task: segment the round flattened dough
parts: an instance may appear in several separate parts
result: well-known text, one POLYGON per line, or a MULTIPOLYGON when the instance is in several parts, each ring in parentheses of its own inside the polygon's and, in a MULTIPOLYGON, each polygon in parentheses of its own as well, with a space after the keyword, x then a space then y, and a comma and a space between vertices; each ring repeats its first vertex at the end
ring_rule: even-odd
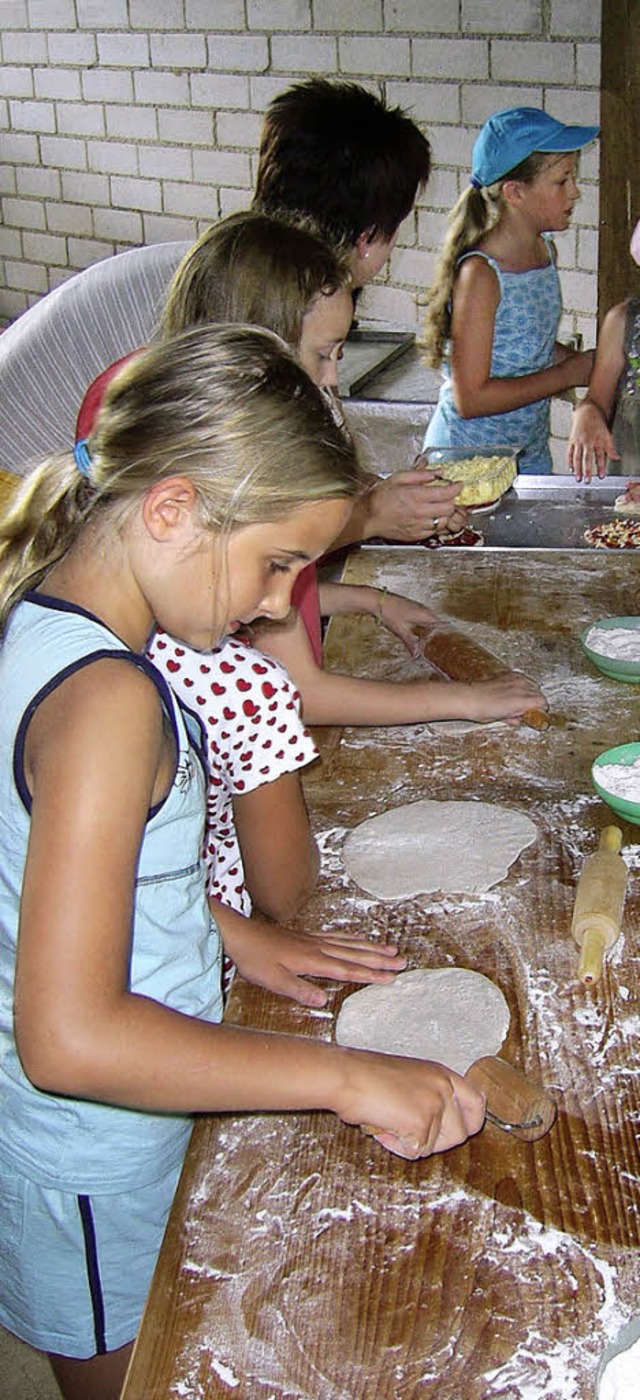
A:
POLYGON ((446 968, 429 970, 418 969, 398 975, 393 984, 369 986, 347 997, 343 1003, 337 1019, 335 1038, 340 1045, 439 1062, 463 1075, 478 1058, 499 1053, 509 1027, 510 1015, 507 1003, 499 987, 481 974, 466 969, 446 968))
POLYGON ((382 900, 400 900, 431 892, 476 894, 485 892, 505 877, 511 864, 536 837, 536 826, 521 812, 488 803, 423 800, 390 810, 366 821, 349 833, 344 843, 342 857, 347 872, 362 890, 382 900))
POLYGON ((431 734, 460 736, 470 733, 475 733, 497 728, 506 728, 506 721, 501 720, 482 722, 470 721, 463 719, 444 719, 429 721, 426 726, 431 734))

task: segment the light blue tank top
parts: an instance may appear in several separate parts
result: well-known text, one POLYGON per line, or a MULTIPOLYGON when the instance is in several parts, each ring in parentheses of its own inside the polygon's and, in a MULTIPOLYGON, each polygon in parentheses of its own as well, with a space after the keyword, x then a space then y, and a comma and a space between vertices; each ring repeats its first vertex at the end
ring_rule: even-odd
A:
POLYGON ((30 825, 30 799, 24 773, 24 742, 29 722, 41 701, 73 672, 106 656, 118 656, 142 669, 155 683, 174 735, 178 758, 173 783, 165 799, 149 813, 139 857, 132 928, 130 990, 184 1013, 212 1021, 221 1020, 221 943, 206 897, 201 853, 204 818, 204 774, 199 754, 191 742, 180 706, 166 683, 147 658, 134 654, 92 614, 41 594, 28 594, 11 616, 0 654, 0 1057, 1 1156, 39 1184, 82 1193, 116 1193, 157 1180, 181 1161, 192 1123, 187 1115, 142 1112, 40 1092, 23 1074, 13 1034, 13 991, 20 898, 30 825))
MULTIPOLYGON (((549 264, 523 272, 504 272, 492 257, 478 250, 465 254, 460 263, 467 257, 483 257, 495 271, 500 289, 500 298, 496 312, 490 374, 494 378, 508 378, 526 375, 552 365, 562 307, 560 285, 549 234, 543 236, 549 254, 549 264)), ((443 379, 436 410, 427 427, 423 445, 475 450, 486 446, 523 447, 518 470, 524 473, 547 474, 553 469, 549 447, 550 399, 545 399, 502 414, 464 419, 456 411, 453 400, 449 360, 447 356, 442 365, 443 379)))

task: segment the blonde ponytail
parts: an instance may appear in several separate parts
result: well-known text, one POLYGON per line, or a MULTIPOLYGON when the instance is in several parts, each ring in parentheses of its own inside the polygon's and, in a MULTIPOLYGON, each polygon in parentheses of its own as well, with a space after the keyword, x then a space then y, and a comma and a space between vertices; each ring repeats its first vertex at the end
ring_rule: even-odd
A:
POLYGON ((309 501, 356 496, 364 484, 353 445, 335 422, 325 398, 277 336, 253 326, 202 326, 155 345, 133 357, 111 381, 88 445, 90 464, 85 478, 70 454, 50 459, 24 479, 8 509, 0 516, 0 629, 5 625, 9 611, 29 587, 37 586, 51 566, 66 553, 90 520, 114 534, 154 482, 175 475, 188 476, 196 488, 200 518, 204 529, 227 532, 241 525, 276 520, 309 501))
POLYGON ((559 159, 557 155, 536 151, 490 186, 477 187, 471 184, 467 186, 449 215, 448 229, 442 253, 436 266, 435 277, 428 293, 424 330, 419 343, 425 354, 425 362, 435 369, 441 365, 450 333, 452 298, 459 260, 478 245, 500 220, 504 207, 503 185, 509 180, 531 185, 542 170, 559 159))
POLYGON ((34 469, 28 476, 20 479, 0 517, 0 634, 12 606, 27 589, 37 586, 48 569, 65 554, 79 533, 86 519, 90 490, 77 469, 73 453, 54 456, 34 469))
POLYGON ((420 342, 427 364, 436 369, 441 364, 450 330, 452 297, 459 259, 466 253, 477 246, 480 241, 498 221, 501 213, 500 185, 481 190, 469 184, 450 213, 444 246, 436 267, 434 281, 429 289, 424 329, 420 342))

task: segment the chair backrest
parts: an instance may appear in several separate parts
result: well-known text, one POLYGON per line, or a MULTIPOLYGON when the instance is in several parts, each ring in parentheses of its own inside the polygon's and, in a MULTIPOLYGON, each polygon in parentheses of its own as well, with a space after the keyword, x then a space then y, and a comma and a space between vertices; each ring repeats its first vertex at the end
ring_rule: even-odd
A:
POLYGON ((22 314, 0 337, 0 468, 23 475, 33 463, 73 445, 76 417, 85 392, 96 376, 118 359, 146 343, 154 332, 168 285, 190 242, 174 242, 133 249, 113 256, 78 273, 22 314))

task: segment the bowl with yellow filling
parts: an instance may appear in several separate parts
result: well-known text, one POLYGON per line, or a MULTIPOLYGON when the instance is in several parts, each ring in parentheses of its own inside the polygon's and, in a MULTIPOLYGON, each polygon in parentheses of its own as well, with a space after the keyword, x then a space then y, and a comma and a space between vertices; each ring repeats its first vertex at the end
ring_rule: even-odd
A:
POLYGON ((520 449, 494 447, 475 450, 446 448, 434 446, 424 448, 421 459, 444 480, 462 482, 461 490, 456 499, 457 503, 470 509, 487 511, 493 509, 512 486, 517 476, 517 461, 520 449))

